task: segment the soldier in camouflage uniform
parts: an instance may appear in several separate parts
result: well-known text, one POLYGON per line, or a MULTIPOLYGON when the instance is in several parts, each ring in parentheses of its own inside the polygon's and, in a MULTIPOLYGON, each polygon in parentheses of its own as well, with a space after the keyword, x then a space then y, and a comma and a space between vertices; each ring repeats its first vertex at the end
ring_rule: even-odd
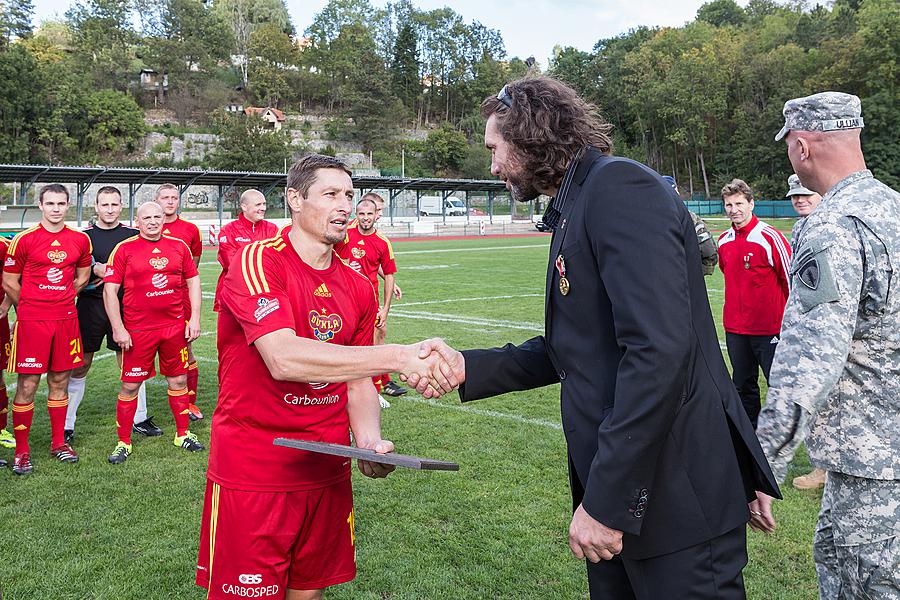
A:
MULTIPOLYGON (((782 480, 797 446, 806 438, 811 461, 828 472, 813 548, 822 599, 900 599, 900 279, 900 194, 876 180, 866 168, 860 144, 860 100, 855 96, 831 91, 788 101, 784 106, 785 125, 775 140, 786 139, 790 161, 806 187, 825 193, 820 206, 806 219, 797 242, 797 256, 792 271, 792 286, 773 366, 767 404, 761 414, 757 433, 776 476, 782 480)), ((760 495, 751 505, 751 528, 774 531, 770 497, 760 495)))
MULTIPOLYGON (((792 267, 796 266, 797 244, 802 228, 807 216, 818 206, 822 199, 821 195, 803 186, 798 175, 792 174, 788 179, 788 192, 786 196, 790 199, 793 207, 799 217, 792 227, 790 242, 793 259, 792 267)), ((825 470, 815 467, 811 472, 793 479, 792 486, 800 490, 817 489, 824 486, 826 477, 825 470)))
MULTIPOLYGON (((704 276, 712 275, 718 262, 718 248, 704 221, 694 212, 689 210, 698 239, 701 256, 701 263, 704 276)), ((670 184, 677 195, 678 192, 676 181, 673 176, 663 175, 662 178, 670 184)))

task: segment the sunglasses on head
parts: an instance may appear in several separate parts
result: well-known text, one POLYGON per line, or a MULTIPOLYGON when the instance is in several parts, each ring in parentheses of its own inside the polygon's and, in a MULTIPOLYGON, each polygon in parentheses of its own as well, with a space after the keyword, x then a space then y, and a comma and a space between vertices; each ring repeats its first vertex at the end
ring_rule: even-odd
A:
POLYGON ((512 99, 509 93, 507 84, 506 86, 505 84, 496 97, 499 101, 507 107, 511 109, 512 103, 512 99))

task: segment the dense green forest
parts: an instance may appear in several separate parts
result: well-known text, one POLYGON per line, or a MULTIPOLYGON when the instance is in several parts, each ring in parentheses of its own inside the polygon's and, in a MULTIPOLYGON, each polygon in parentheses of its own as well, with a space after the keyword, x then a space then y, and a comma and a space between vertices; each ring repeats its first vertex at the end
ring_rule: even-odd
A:
MULTIPOLYGON (((501 34, 448 8, 423 11, 407 0, 376 7, 367 0, 331 0, 305 31, 296 31, 282 0, 75 0, 63 19, 32 27, 32 0, 4 0, 0 12, 0 161, 65 164, 150 164, 135 150, 150 128, 144 110, 167 108, 180 122, 162 131, 199 131, 219 134, 220 145, 200 166, 276 170, 302 148, 286 129, 274 134, 254 119, 228 113, 228 105, 271 106, 292 114, 325 116, 328 138, 359 143, 385 173, 398 173, 402 148, 406 151, 406 174, 489 178, 489 157, 482 147, 483 122, 477 112, 480 101, 510 80, 538 70, 532 59, 507 56, 501 34), (429 132, 421 139, 409 139, 410 128, 429 132), (157 85, 142 85, 141 73, 157 85)), ((722 184, 733 177, 745 178, 762 196, 781 197, 789 168, 783 144, 774 142, 784 100, 830 88, 860 95, 865 119, 864 147, 871 169, 890 186, 900 187, 899 103, 900 5, 896 0, 837 0, 829 5, 752 0, 743 8, 731 0, 713 0, 700 7, 694 20, 678 28, 641 27, 597 43, 590 53, 569 47, 561 39, 547 69, 595 102, 615 128, 616 153, 633 157, 677 178, 683 191, 716 197, 722 184)), ((291 121, 288 127, 302 130, 309 122, 291 121)))

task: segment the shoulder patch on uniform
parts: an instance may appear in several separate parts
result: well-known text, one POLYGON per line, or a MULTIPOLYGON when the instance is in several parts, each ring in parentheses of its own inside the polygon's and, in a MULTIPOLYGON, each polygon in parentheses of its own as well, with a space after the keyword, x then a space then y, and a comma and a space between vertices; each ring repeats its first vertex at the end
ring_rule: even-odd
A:
POLYGON ((829 260, 828 246, 813 242, 799 250, 793 275, 793 285, 797 298, 804 313, 821 304, 837 301, 841 298, 835 281, 829 260))

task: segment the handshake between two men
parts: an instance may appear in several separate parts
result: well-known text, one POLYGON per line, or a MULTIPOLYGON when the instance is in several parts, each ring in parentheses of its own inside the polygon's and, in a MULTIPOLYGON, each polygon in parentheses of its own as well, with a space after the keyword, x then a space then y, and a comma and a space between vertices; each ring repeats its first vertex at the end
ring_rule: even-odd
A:
POLYGON ((449 346, 440 338, 433 338, 406 347, 407 354, 404 368, 399 371, 401 380, 405 381, 418 392, 427 398, 438 398, 447 393, 454 391, 465 382, 465 360, 462 354, 449 346))

